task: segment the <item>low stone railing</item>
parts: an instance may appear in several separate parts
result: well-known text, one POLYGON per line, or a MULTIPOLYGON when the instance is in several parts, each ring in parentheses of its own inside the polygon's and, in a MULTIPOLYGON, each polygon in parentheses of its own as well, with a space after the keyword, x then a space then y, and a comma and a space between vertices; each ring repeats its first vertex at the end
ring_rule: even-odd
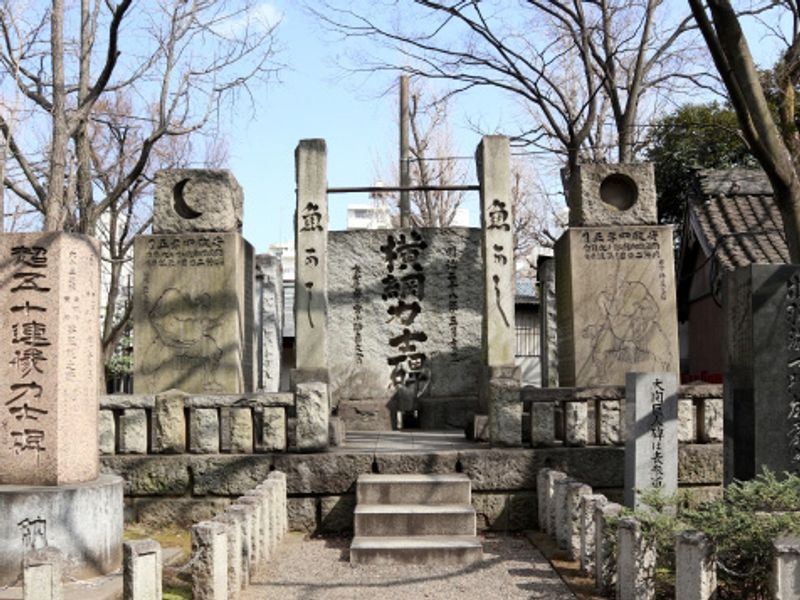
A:
MULTIPOLYGON (((544 447, 562 444, 566 446, 594 446, 625 445, 625 420, 624 416, 625 386, 601 386, 588 388, 523 388, 521 394, 523 405, 528 407, 531 444, 535 447, 544 447)), ((722 441, 723 429, 723 405, 722 386, 718 384, 690 384, 680 386, 678 406, 678 442, 691 443, 717 443, 722 441)))
MULTIPOLYGON (((655 598, 655 578, 656 554, 651 542, 642 533, 640 523, 633 517, 620 517, 623 506, 608 500, 603 494, 594 494, 591 487, 558 470, 540 469, 537 476, 538 516, 539 529, 548 533, 572 561, 579 561, 581 572, 595 580, 597 591, 601 594, 621 600, 651 600, 655 598), (612 520, 617 520, 615 545, 607 532, 612 520)), ((717 588, 716 565, 713 545, 704 533, 697 531, 682 531, 675 536, 676 569, 675 600, 709 600, 715 597, 717 588)), ((800 571, 800 538, 789 536, 774 541, 775 557, 772 569, 772 597, 777 600, 800 597, 800 583, 794 575, 800 571)))

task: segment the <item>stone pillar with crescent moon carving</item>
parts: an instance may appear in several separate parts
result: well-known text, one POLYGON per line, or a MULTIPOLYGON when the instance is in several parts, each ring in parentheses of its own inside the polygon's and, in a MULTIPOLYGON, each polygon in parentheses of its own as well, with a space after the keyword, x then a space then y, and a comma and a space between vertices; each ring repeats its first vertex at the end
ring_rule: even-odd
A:
POLYGON ((225 170, 177 169, 157 172, 152 234, 138 236, 134 243, 134 286, 133 309, 134 335, 134 389, 136 393, 157 393, 176 388, 188 393, 210 394, 251 392, 255 386, 256 330, 254 326, 254 249, 241 235, 243 200, 241 187, 230 172, 225 170))

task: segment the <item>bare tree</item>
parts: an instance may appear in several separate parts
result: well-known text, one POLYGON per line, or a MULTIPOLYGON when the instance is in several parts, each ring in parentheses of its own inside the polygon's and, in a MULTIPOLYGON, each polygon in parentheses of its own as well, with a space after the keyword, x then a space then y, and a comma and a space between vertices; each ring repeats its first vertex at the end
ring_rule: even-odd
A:
POLYGON ((776 203, 782 215, 784 231, 792 262, 800 263, 800 143, 794 117, 797 87, 800 82, 800 14, 794 0, 783 0, 771 4, 788 11, 792 22, 786 48, 776 70, 781 92, 778 97, 780 120, 776 123, 770 110, 758 70, 755 65, 737 14, 728 0, 708 0, 706 9, 701 0, 689 0, 694 17, 707 44, 736 114, 744 137, 771 182, 776 203))
POLYGON ((559 203, 555 201, 546 190, 546 186, 537 178, 537 171, 533 169, 531 163, 517 156, 511 163, 511 195, 514 217, 514 247, 515 265, 525 265, 527 258, 536 248, 552 248, 561 229, 557 217, 557 208, 559 203))

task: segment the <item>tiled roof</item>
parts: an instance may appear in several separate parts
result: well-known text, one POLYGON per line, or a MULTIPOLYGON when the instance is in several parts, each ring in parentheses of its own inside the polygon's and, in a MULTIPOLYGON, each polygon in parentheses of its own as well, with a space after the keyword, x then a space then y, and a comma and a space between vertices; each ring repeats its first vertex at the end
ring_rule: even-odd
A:
POLYGON ((773 200, 772 188, 765 174, 759 170, 738 168, 723 170, 700 170, 697 174, 697 186, 689 196, 688 202, 690 223, 706 255, 714 254, 721 269, 725 271, 755 263, 784 263, 790 260, 783 233, 781 216, 773 200))

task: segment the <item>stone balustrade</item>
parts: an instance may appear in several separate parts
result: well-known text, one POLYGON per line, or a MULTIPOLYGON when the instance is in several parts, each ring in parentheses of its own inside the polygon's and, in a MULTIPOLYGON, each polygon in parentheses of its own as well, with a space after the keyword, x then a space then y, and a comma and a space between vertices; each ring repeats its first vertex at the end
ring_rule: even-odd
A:
MULTIPOLYGON (((624 414, 625 386, 599 386, 587 388, 540 388, 524 387, 521 392, 524 409, 529 419, 530 441, 534 447, 569 446, 573 447, 590 446, 615 446, 625 444, 625 423, 624 414)), ((723 397, 721 385, 698 383, 680 386, 678 409, 678 441, 684 443, 718 443, 722 441, 723 431, 723 397)))

